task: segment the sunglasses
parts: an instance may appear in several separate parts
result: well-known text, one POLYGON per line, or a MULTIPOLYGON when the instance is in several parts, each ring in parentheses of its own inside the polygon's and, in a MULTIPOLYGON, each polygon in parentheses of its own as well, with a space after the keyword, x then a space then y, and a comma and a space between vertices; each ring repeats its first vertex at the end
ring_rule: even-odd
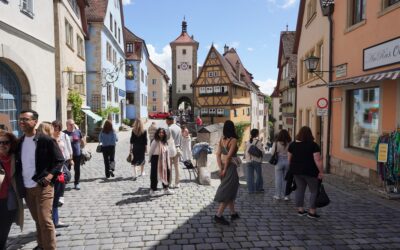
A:
POLYGON ((9 145, 10 143, 10 141, 0 141, 0 145, 9 145))
POLYGON ((25 122, 23 123, 28 122, 35 119, 29 118, 19 118, 19 120, 18 118, 19 122, 25 122))

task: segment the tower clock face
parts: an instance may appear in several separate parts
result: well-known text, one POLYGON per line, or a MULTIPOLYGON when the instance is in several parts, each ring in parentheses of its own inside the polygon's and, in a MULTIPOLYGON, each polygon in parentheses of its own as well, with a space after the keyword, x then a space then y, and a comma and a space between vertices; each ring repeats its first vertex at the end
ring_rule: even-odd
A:
POLYGON ((181 65, 180 64, 182 70, 187 70, 188 68, 188 63, 186 62, 182 62, 181 65))

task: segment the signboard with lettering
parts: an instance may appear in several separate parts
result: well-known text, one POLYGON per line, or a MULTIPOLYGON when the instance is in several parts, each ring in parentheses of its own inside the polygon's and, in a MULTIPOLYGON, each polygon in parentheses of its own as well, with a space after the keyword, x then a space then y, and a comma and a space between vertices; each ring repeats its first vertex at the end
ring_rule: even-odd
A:
POLYGON ((336 78, 344 77, 347 76, 347 62, 346 64, 342 64, 337 66, 335 70, 336 78))
POLYGON ((376 68, 393 64, 400 63, 400 37, 393 39, 377 45, 372 46, 363 50, 363 69, 364 71, 376 68))
POLYGON ((317 108, 317 116, 327 116, 328 114, 328 109, 326 108, 322 108, 324 109, 320 108, 317 108))

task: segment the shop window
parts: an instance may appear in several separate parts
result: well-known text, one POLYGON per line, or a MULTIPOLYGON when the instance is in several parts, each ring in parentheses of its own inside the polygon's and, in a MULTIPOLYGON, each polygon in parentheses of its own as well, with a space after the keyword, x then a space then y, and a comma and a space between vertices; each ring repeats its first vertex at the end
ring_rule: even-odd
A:
POLYGON ((126 97, 127 103, 128 104, 134 105, 135 103, 134 93, 126 93, 126 97))
POLYGON ((385 8, 389 7, 398 3, 400 3, 400 0, 383 0, 383 7, 385 8))
POLYGON ((367 89, 357 89, 349 91, 349 138, 349 146, 369 150, 374 150, 376 145, 379 132, 378 130, 379 124, 379 115, 380 105, 379 100, 380 88, 369 88, 367 89))

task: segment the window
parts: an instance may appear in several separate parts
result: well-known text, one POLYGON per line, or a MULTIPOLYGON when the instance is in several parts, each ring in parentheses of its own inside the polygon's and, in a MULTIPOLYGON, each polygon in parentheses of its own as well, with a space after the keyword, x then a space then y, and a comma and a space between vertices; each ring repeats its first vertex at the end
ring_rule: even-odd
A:
POLYGON ((106 56, 108 61, 111 62, 112 60, 112 50, 111 46, 107 41, 106 46, 106 56))
POLYGON ((153 98, 152 101, 155 102, 157 101, 157 98, 153 98))
POLYGON ((110 31, 113 32, 113 17, 111 13, 110 14, 110 31))
POLYGON ((118 28, 118 43, 122 42, 121 41, 121 38, 120 40, 121 36, 121 30, 122 29, 118 28))
POLYGON ((152 79, 152 84, 155 85, 156 85, 157 81, 157 79, 152 79))
POLYGON ((206 108, 202 108, 201 110, 201 114, 204 115, 204 114, 208 114, 208 109, 206 108))
POLYGON ((75 13, 79 20, 80 16, 80 11, 78 3, 77 5, 77 0, 68 0, 69 3, 72 9, 75 13))
POLYGON ((384 3, 384 8, 386 8, 397 3, 400 3, 400 0, 385 0, 383 1, 384 3))
POLYGON ((27 15, 31 17, 33 17, 34 16, 33 11, 33 0, 21 0, 21 6, 20 4, 21 12, 22 12, 27 15))
POLYGON ((224 115, 224 109, 217 109, 217 115, 224 115))
POLYGON ((73 28, 70 23, 66 20, 65 21, 66 38, 66 43, 68 47, 70 47, 73 51, 73 28))
POLYGON ((183 49, 182 52, 183 55, 186 55, 186 49, 183 49))
POLYGON ((115 20, 114 22, 114 35, 116 39, 117 37, 117 24, 115 20))
POLYGON ((316 0, 310 0, 307 5, 307 20, 310 21, 310 19, 314 17, 315 14, 316 16, 316 0))
POLYGON ((84 43, 82 38, 78 35, 77 36, 77 53, 79 57, 83 58, 85 57, 84 50, 84 43))
POLYGON ((223 93, 227 93, 228 91, 228 86, 221 86, 221 92, 223 93))
POLYGON ((214 93, 220 93, 221 91, 221 87, 219 86, 214 86, 214 93))
POLYGON ((323 65, 324 55, 323 50, 324 48, 323 43, 319 43, 321 44, 318 44, 317 49, 317 57, 319 57, 320 58, 319 63, 319 70, 322 71, 323 71, 323 65))
POLYGON ((237 111, 238 110, 234 109, 234 117, 237 117, 237 111))
POLYGON ((109 85, 107 87, 107 101, 111 102, 112 98, 112 87, 113 86, 109 85))
POLYGON ((157 97, 156 92, 157 91, 152 91, 152 97, 157 97))
POLYGON ((250 108, 247 108, 247 116, 250 116, 250 108))
POLYGON ((215 115, 216 113, 216 109, 214 108, 210 108, 209 111, 210 116, 211 115, 215 115))
POLYGON ((93 111, 97 111, 100 110, 101 106, 101 100, 100 95, 96 94, 92 94, 92 96, 91 107, 93 111))
POLYGON ((119 91, 117 87, 114 87, 114 102, 118 103, 119 99, 118 101, 118 91, 119 91))
POLYGON ((377 142, 379 131, 378 132, 379 121, 380 99, 379 100, 380 88, 369 88, 367 89, 357 89, 349 91, 349 128, 349 146, 369 150, 374 150, 377 142))
POLYGON ((206 87, 206 93, 208 94, 212 94, 213 92, 213 87, 206 87))
POLYGON ((117 55, 116 50, 112 50, 112 62, 115 66, 117 63, 117 55))
POLYGON ((142 68, 141 71, 141 82, 144 82, 144 72, 142 68))
POLYGON ((126 45, 126 49, 127 53, 133 53, 133 44, 131 43, 127 43, 126 45))
POLYGON ((126 97, 127 103, 128 104, 134 105, 135 103, 134 93, 126 93, 126 97))
POLYGON ((152 109, 153 112, 157 110, 157 107, 154 105, 153 104, 152 109))
POLYGON ((356 24, 364 20, 365 20, 365 14, 366 0, 350 0, 349 4, 350 4, 349 8, 350 12, 349 19, 349 26, 355 25, 356 24))
POLYGON ((199 90, 200 95, 201 94, 205 94, 206 92, 206 88, 204 87, 200 87, 199 90))

